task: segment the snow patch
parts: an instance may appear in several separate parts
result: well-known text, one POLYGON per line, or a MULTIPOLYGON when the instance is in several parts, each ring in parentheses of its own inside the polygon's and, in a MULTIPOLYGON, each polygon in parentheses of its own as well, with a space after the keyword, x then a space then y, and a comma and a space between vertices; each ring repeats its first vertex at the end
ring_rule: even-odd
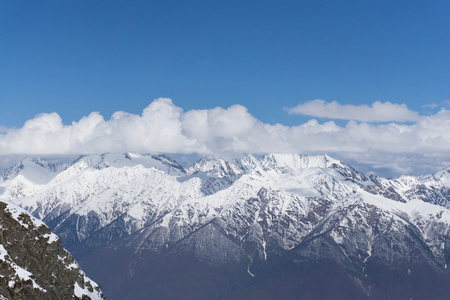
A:
MULTIPOLYGON (((74 294, 76 297, 83 298, 84 295, 90 297, 90 299, 95 300, 103 300, 103 299, 100 295, 95 289, 91 292, 87 287, 83 288, 76 282, 75 281, 74 288, 74 294)), ((91 280, 87 281, 91 283, 92 287, 94 287, 97 285, 92 285, 93 283, 91 280)), ((84 278, 87 279, 87 277, 84 278)))
MULTIPOLYGON (((14 269, 15 273, 16 276, 23 281, 27 281, 29 280, 33 283, 33 288, 38 289, 44 292, 48 292, 47 291, 38 285, 35 281, 33 277, 34 277, 32 273, 19 266, 12 260, 4 246, 0 244, 0 260, 1 260, 7 263, 14 269)), ((14 287, 15 281, 9 281, 9 287, 14 287)))

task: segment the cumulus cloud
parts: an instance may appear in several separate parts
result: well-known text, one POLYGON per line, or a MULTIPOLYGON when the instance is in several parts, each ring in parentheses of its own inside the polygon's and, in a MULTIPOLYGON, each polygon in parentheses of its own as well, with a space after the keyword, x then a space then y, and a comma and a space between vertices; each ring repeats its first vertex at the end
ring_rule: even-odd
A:
MULTIPOLYGON (((372 167, 376 170, 390 169, 393 175, 403 172, 415 173, 447 166, 450 161, 450 111, 443 109, 434 115, 417 117, 413 123, 374 123, 349 121, 343 126, 331 121, 321 123, 313 119, 297 126, 273 125, 261 122, 249 113, 243 105, 236 105, 226 108, 217 107, 212 109, 184 111, 172 103, 170 99, 161 98, 154 101, 139 115, 122 112, 115 112, 110 120, 105 120, 100 114, 95 112, 70 125, 64 125, 59 115, 55 113, 38 115, 25 123, 22 128, 4 128, 0 136, 0 155, 67 155, 110 152, 174 153, 226 154, 241 153, 268 153, 272 152, 309 154, 327 153, 341 159, 372 167)), ((393 107, 404 107, 392 104, 387 104, 393 107)), ((377 109, 375 103, 370 110, 377 109)))
POLYGON ((389 102, 381 102, 377 101, 372 104, 372 106, 364 105, 342 105, 335 101, 333 101, 328 103, 323 100, 317 99, 296 106, 296 107, 288 109, 288 112, 292 114, 299 114, 316 117, 332 119, 354 120, 364 122, 388 122, 392 121, 397 122, 418 121, 420 117, 417 112, 409 110, 405 104, 396 104, 389 102))

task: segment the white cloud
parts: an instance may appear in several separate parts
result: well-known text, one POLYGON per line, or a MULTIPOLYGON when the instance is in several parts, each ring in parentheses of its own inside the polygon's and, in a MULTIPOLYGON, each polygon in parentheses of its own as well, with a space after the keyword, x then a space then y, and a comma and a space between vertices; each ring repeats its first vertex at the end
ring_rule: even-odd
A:
POLYGON ((420 117, 417 112, 409 110, 405 104, 396 104, 389 102, 384 102, 384 103, 377 101, 372 104, 372 106, 364 105, 342 105, 335 101, 328 103, 323 100, 317 99, 296 106, 296 107, 288 109, 288 112, 292 114, 299 114, 323 118, 333 119, 354 120, 364 122, 388 122, 392 121, 397 122, 418 121, 420 117))
POLYGON ((450 112, 444 109, 433 115, 419 117, 414 124, 401 124, 397 123, 381 124, 350 121, 341 126, 332 121, 321 123, 313 119, 297 126, 273 125, 261 122, 249 113, 244 106, 235 105, 226 109, 218 107, 205 110, 191 110, 186 112, 174 105, 170 99, 157 99, 144 109, 141 115, 117 112, 109 120, 105 120, 100 114, 95 112, 70 125, 64 125, 59 115, 55 113, 38 115, 25 123, 22 128, 3 129, 4 133, 0 134, 0 155, 66 155, 109 152, 182 153, 218 154, 282 152, 287 153, 327 153, 339 158, 378 170, 390 169, 393 175, 403 171, 418 173, 447 166, 446 162, 450 161, 450 112))
POLYGON ((438 107, 439 107, 439 105, 435 103, 432 103, 428 104, 422 105, 422 108, 427 108, 434 109, 438 107))

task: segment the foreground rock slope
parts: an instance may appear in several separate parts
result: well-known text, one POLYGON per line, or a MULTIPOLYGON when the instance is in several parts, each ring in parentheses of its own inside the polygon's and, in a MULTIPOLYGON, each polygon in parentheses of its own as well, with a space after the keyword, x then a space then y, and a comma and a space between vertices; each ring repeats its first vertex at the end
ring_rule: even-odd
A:
POLYGON ((104 299, 98 285, 87 277, 73 258, 63 247, 57 236, 51 232, 49 228, 40 221, 31 216, 22 209, 12 204, 0 201, 0 299, 104 299))

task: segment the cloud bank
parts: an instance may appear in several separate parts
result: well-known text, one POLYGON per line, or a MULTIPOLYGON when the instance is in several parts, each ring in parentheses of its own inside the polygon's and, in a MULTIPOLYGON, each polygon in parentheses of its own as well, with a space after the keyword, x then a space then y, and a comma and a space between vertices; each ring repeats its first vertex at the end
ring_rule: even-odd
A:
MULTIPOLYGON (((297 126, 273 125, 261 122, 249 113, 244 106, 235 105, 226 109, 219 107, 212 109, 183 111, 180 107, 175 106, 170 99, 161 98, 154 101, 139 115, 122 112, 115 112, 110 120, 105 120, 100 114, 95 112, 70 125, 64 125, 58 113, 41 114, 26 122, 22 128, 14 129, 4 128, 0 134, 0 155, 26 154, 31 155, 65 155, 112 152, 173 153, 227 154, 242 153, 268 153, 272 152, 308 154, 317 153, 327 153, 346 161, 353 161, 362 166, 366 166, 365 170, 388 170, 394 175, 401 173, 421 173, 436 170, 450 165, 450 111, 443 109, 434 115, 418 117, 417 113, 409 111, 405 106, 388 103, 375 104, 368 110, 375 112, 379 110, 378 106, 395 108, 404 112, 403 120, 417 120, 412 124, 387 123, 377 124, 364 122, 348 121, 346 125, 340 126, 332 121, 321 123, 314 119, 297 126)), ((401 119, 392 113, 391 118, 401 119)), ((345 106, 332 104, 340 109, 345 106)), ((374 119, 381 120, 377 114, 374 119)))
POLYGON ((394 104, 390 102, 384 102, 384 103, 377 101, 372 104, 372 106, 364 105, 342 105, 335 101, 327 103, 323 100, 317 99, 299 105, 293 108, 288 109, 288 112, 292 114, 299 114, 316 117, 332 119, 354 120, 364 122, 388 122, 393 121, 397 122, 418 121, 420 117, 417 112, 409 110, 405 104, 394 104))

